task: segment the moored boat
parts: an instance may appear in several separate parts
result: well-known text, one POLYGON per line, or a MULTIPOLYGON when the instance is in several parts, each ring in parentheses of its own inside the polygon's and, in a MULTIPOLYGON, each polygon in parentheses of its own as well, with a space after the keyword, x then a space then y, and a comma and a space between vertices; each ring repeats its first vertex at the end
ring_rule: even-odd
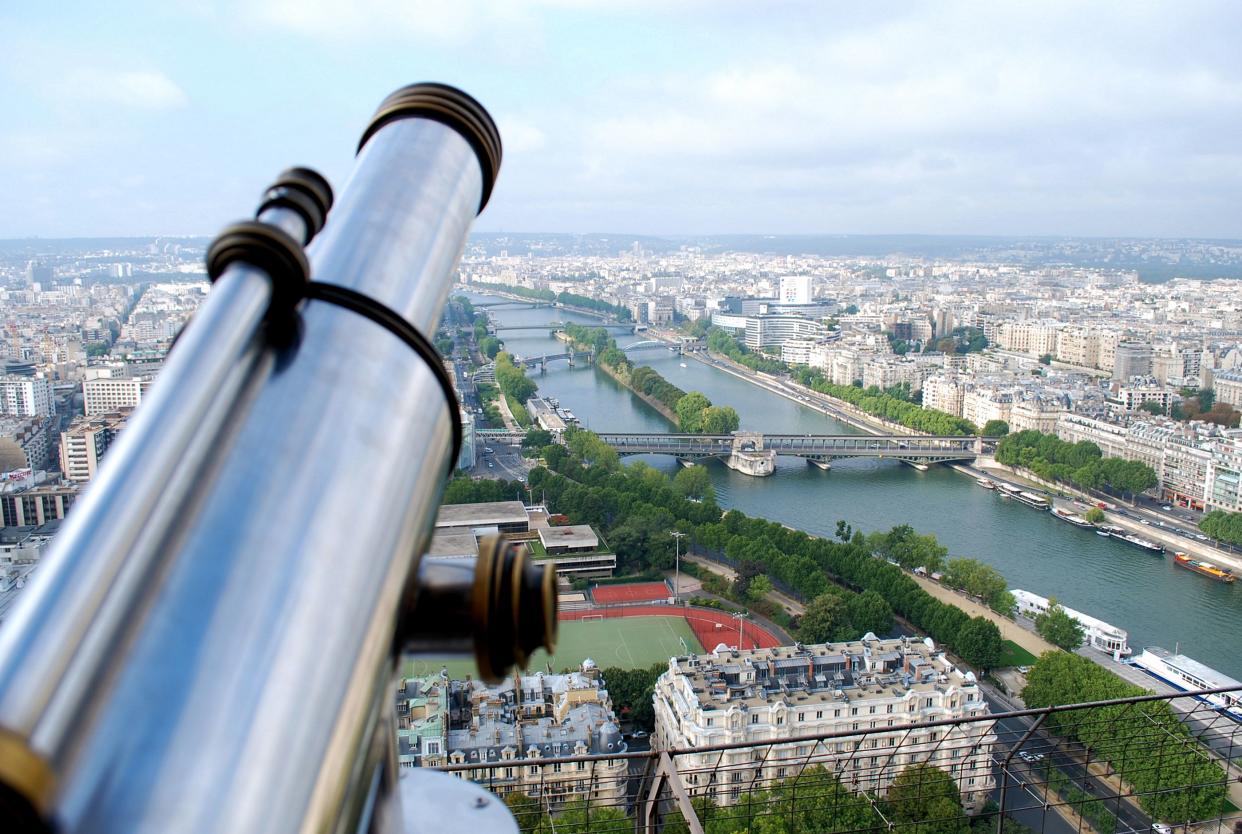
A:
POLYGON ((1054 506, 1051 511, 1053 515, 1059 519, 1080 527, 1092 527, 1091 523, 1087 521, 1085 517, 1054 506))
POLYGON ((1046 497, 1027 491, 1020 491, 1014 497, 1022 503, 1039 510, 1047 510, 1050 506, 1050 502, 1046 497))
POLYGON ((996 484, 992 480, 985 478, 977 478, 977 485, 986 489, 992 490, 996 488, 996 484))
MULTIPOLYGON (((1191 691, 1241 686, 1241 683, 1185 655, 1172 653, 1158 646, 1150 646, 1130 662, 1135 666, 1182 691, 1191 691)), ((1242 693, 1230 692, 1203 696, 1198 699, 1224 711, 1236 720, 1242 720, 1242 693)))
POLYGON ((1175 556, 1175 564, 1179 566, 1221 582, 1230 583, 1234 582, 1235 578, 1231 570, 1219 567, 1211 563, 1190 558, 1186 553, 1178 552, 1175 556))
POLYGON ((1153 553, 1162 554, 1165 552, 1165 548, 1162 544, 1130 534, 1126 534, 1116 537, 1126 542, 1153 553))

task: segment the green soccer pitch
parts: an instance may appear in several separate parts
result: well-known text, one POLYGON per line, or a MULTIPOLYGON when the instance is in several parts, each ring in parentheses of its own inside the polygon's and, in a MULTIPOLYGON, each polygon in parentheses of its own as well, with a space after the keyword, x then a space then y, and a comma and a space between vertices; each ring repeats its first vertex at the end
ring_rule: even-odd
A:
MULTIPOLYGON (((616 667, 627 669, 645 668, 657 663, 665 665, 671 656, 704 652, 685 619, 678 616, 648 616, 563 621, 559 623, 558 645, 555 653, 550 659, 542 649, 534 655, 528 665, 528 672, 544 671, 550 663, 553 672, 559 673, 566 668, 577 670, 585 658, 592 658, 599 668, 616 667)), ((450 676, 455 679, 478 675, 473 661, 419 658, 406 661, 405 674, 420 676, 436 673, 446 665, 450 676)))

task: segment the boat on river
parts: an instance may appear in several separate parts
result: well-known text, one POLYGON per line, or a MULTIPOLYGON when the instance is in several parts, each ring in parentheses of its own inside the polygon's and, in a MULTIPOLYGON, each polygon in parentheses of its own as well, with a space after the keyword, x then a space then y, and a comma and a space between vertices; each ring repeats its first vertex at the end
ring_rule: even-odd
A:
POLYGON ((1103 525, 1097 529, 1097 533, 1101 533, 1158 555, 1165 553, 1165 547, 1159 543, 1139 537, 1116 525, 1103 525))
POLYGON ((1014 496, 1018 501, 1031 507, 1041 511, 1049 509, 1051 505, 1049 499, 1041 495, 1027 491, 1021 491, 1014 496))
POLYGON ((1175 564, 1179 566, 1221 582, 1230 583, 1234 582, 1235 578, 1231 570, 1219 567, 1211 563, 1190 558, 1186 553, 1178 552, 1175 556, 1175 564))
POLYGON ((1082 516, 1054 506, 1051 511, 1054 516, 1075 526, 1087 528, 1094 526, 1082 516))
POLYGON ((1131 534, 1124 534, 1116 537, 1123 541, 1155 554, 1164 554, 1165 548, 1162 544, 1131 534))
MULTIPOLYGON (((1181 691, 1194 691, 1234 686, 1242 688, 1242 683, 1184 655, 1172 653, 1158 646, 1150 646, 1132 660, 1131 664, 1181 691)), ((1230 692, 1203 696, 1198 699, 1224 712, 1234 719, 1242 722, 1242 692, 1230 692)))
POLYGON ((977 485, 985 489, 992 490, 996 489, 996 484, 992 480, 985 478, 978 478, 976 481, 977 485))

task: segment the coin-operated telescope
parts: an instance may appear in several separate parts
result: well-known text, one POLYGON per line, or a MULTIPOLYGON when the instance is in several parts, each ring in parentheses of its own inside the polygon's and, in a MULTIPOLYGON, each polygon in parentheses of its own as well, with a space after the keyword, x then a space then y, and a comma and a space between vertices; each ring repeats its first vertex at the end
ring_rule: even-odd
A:
POLYGON ((404 650, 473 652, 483 675, 493 680, 555 638, 554 572, 533 564, 521 547, 499 537, 483 540, 477 561, 423 560, 446 478, 456 465, 462 431, 454 388, 431 341, 473 218, 488 202, 501 160, 501 139, 489 114, 464 92, 424 83, 389 95, 362 135, 353 174, 335 203, 328 182, 308 169, 289 169, 265 193, 255 219, 227 227, 207 252, 212 290, 171 351, 158 377, 0 633, 0 829, 62 832, 338 832, 412 830, 411 821, 435 822, 437 807, 404 804, 394 749, 394 679, 404 650))

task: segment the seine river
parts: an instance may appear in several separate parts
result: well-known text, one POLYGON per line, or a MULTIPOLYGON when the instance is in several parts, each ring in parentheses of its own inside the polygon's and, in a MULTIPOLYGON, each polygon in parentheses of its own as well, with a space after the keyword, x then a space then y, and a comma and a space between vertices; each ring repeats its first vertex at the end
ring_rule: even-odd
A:
MULTIPOLYGON (((996 566, 1013 587, 1056 598, 1065 604, 1127 630, 1135 653, 1151 643, 1175 649, 1242 680, 1242 588, 1227 586, 1174 567, 1171 554, 1160 559, 1137 548, 1080 529, 978 487, 972 478, 940 465, 923 472, 895 461, 839 460, 826 472, 793 457, 780 457, 775 476, 754 478, 736 473, 716 461, 709 464, 719 504, 823 536, 832 536, 839 518, 866 532, 905 523, 937 537, 953 556, 968 556, 996 566)), ((744 429, 800 433, 859 433, 820 413, 699 362, 660 350, 635 352, 635 362, 651 366, 685 391, 700 390, 716 404, 734 406, 744 429)), ((546 373, 531 372, 543 395, 556 397, 591 429, 601 431, 668 431, 673 428, 664 418, 605 374, 590 367, 570 368, 562 361, 550 363, 546 373)), ((564 346, 545 332, 520 331, 503 336, 508 350, 526 357, 563 352, 564 346)), ((540 324, 561 318, 559 309, 501 309, 492 314, 500 325, 540 324)), ((677 465, 671 457, 647 457, 649 464, 671 472, 677 465)), ((621 346, 640 340, 642 336, 619 338, 621 346)), ((567 318, 588 323, 592 319, 570 313, 567 318)))

